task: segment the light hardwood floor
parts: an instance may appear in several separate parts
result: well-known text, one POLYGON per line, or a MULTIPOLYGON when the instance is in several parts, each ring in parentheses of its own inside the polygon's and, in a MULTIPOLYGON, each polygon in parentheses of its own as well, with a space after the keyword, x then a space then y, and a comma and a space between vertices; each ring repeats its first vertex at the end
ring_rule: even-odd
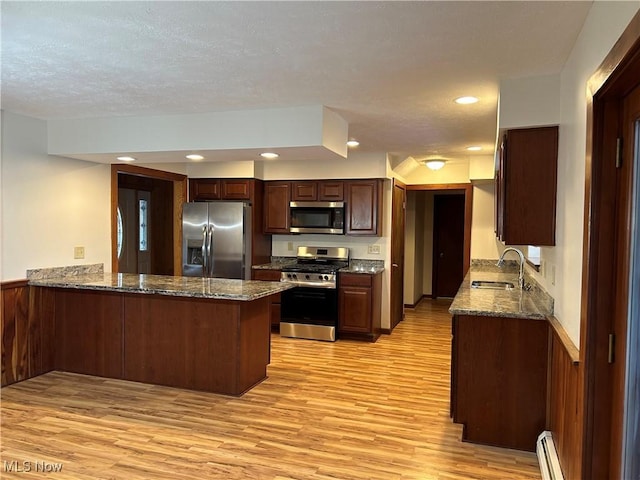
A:
POLYGON ((54 479, 292 479, 540 479, 535 454, 460 442, 461 427, 449 418, 450 326, 447 301, 426 300, 414 310, 407 310, 406 319, 389 335, 383 335, 375 344, 346 341, 330 343, 272 337, 272 362, 268 370, 269 378, 240 398, 79 375, 54 372, 2 389, 1 478, 43 478, 35 462, 62 463, 62 471, 45 476, 54 479), (17 473, 16 467, 33 471, 17 473))

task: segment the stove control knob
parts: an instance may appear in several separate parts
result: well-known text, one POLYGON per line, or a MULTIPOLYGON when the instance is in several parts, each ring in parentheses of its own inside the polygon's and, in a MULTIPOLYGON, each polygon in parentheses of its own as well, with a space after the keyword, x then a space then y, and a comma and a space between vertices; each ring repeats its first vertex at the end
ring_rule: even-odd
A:
POLYGON ((318 278, 319 280, 323 280, 323 276, 321 275, 319 275, 318 278))
POLYGON ((305 279, 308 280, 310 279, 310 276, 309 275, 305 275, 305 279))
POLYGON ((329 280, 329 276, 327 275, 325 275, 324 278, 325 281, 328 281, 329 280))

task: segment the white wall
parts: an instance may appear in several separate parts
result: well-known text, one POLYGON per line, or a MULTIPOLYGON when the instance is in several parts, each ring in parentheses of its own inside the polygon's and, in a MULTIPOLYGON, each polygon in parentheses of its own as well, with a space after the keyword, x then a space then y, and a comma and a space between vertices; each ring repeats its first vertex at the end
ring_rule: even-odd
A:
MULTIPOLYGON (((555 315, 566 330, 575 345, 579 346, 584 214, 584 200, 586 128, 587 83, 640 7, 638 2, 594 2, 580 34, 560 74, 559 91, 559 126, 558 184, 556 220, 556 246, 541 248, 542 272, 532 274, 555 299, 555 315)), ((540 124, 540 116, 525 108, 511 109, 510 124, 527 125, 540 124)), ((524 87, 528 79, 519 79, 524 87)), ((501 103, 504 98, 501 93, 501 103)))
POLYGON ((47 137, 46 122, 2 111, 2 248, 1 257, 3 281, 26 278, 26 269, 81 264, 104 263, 106 271, 110 269, 110 165, 97 164, 47 155, 47 137), (85 246, 85 259, 73 260, 74 246, 85 246))
POLYGON ((559 149, 556 247, 552 249, 544 248, 541 255, 547 266, 557 265, 554 286, 550 278, 551 268, 546 268, 544 283, 555 299, 555 314, 569 334, 575 344, 579 346, 582 262, 586 135, 586 88, 587 82, 626 27, 639 8, 638 2, 595 2, 572 52, 561 73, 561 118, 559 138, 559 149))
POLYGON ((509 128, 526 127, 558 124, 560 120, 560 76, 556 74, 543 76, 513 79, 505 79, 500 82, 500 96, 498 120, 500 129, 509 128))
POLYGON ((257 175, 264 180, 331 179, 362 178, 387 178, 387 157, 385 153, 361 153, 351 150, 346 159, 319 161, 266 161, 261 164, 262 176, 257 175))
POLYGON ((494 182, 485 182, 483 183, 474 183, 473 190, 472 225, 471 240, 471 259, 498 259, 504 247, 497 239, 495 234, 494 193, 494 182))

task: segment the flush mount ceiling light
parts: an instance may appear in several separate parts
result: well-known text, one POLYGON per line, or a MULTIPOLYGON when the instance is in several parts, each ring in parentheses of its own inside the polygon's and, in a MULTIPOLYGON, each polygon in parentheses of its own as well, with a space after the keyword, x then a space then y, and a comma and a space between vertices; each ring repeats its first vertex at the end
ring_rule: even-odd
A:
POLYGON ((466 148, 466 150, 471 151, 478 151, 482 150, 482 147, 480 146, 470 146, 466 148))
POLYGON ((188 154, 190 155, 186 155, 186 158, 190 160, 199 161, 204 159, 205 158, 201 155, 197 154, 188 154))
POLYGON ((135 159, 137 158, 130 156, 119 156, 118 155, 117 160, 129 162, 137 160, 135 159))
POLYGON ((274 159, 279 157, 279 154, 271 152, 264 152, 260 154, 263 158, 270 159, 274 159))
POLYGON ((426 160, 422 163, 431 170, 438 170, 442 168, 445 164, 446 163, 444 160, 440 159, 435 159, 431 160, 426 160))
POLYGON ((346 143, 348 147, 355 147, 359 146, 359 142, 356 140, 352 139, 346 142, 346 143))
POLYGON ((456 98, 455 101, 456 103, 465 105, 469 104, 473 104, 479 101, 477 97, 469 96, 464 96, 462 97, 456 98))

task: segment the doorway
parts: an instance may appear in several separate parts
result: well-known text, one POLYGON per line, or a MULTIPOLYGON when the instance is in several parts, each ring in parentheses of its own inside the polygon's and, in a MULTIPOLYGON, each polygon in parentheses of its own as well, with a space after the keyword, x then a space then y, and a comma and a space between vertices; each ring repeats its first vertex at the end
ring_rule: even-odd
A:
POLYGON ((439 193, 434 196, 433 227, 433 243, 432 298, 444 297, 453 298, 456 294, 464 278, 463 264, 464 252, 465 199, 463 193, 448 192, 444 194, 439 193))
POLYGON ((187 176, 179 174, 130 165, 114 164, 111 169, 111 194, 112 254, 112 271, 124 273, 144 273, 164 275, 181 275, 181 213, 182 205, 186 200, 187 176))
POLYGON ((174 275, 173 252, 174 237, 172 216, 173 212, 173 183, 167 180, 136 175, 120 172, 118 176, 118 222, 117 241, 118 271, 124 273, 174 275))
POLYGON ((640 474, 639 378, 640 362, 637 350, 639 344, 637 296, 632 288, 638 285, 638 213, 640 209, 638 197, 638 180, 640 140, 640 14, 637 14, 589 82, 591 102, 588 106, 585 228, 583 263, 581 341, 580 358, 584 385, 582 471, 582 478, 637 478, 640 474))
POLYGON ((469 184, 407 185, 407 225, 405 293, 404 302, 407 307, 415 307, 423 297, 454 297, 470 265, 470 253, 472 198, 473 186, 469 184))

